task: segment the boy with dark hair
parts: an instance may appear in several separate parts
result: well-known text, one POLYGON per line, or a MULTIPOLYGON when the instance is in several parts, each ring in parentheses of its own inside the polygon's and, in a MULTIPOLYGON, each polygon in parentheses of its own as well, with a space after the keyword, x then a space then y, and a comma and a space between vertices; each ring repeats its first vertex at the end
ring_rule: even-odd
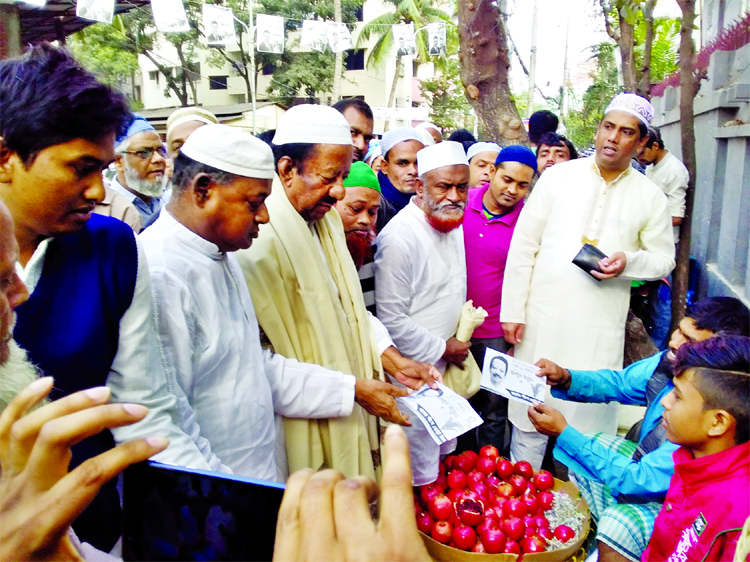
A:
MULTIPOLYGON (((135 402, 151 408, 143 423, 112 430, 120 442, 136 437, 158 435, 170 438, 171 444, 158 460, 201 468, 223 469, 217 459, 210 463, 193 441, 176 426, 175 397, 167 392, 166 378, 156 349, 149 278, 145 258, 129 226, 115 219, 92 214, 95 204, 104 198, 102 171, 113 159, 115 137, 130 116, 125 99, 88 73, 66 51, 45 44, 37 46, 20 58, 0 62, 0 196, 15 220, 15 234, 19 247, 20 276, 31 294, 27 302, 18 307, 14 338, 41 370, 55 379, 53 399, 98 386, 109 386, 114 402, 135 402)), ((103 550, 110 550, 119 537, 119 499, 114 483, 108 483, 87 510, 76 520, 76 531, 82 539, 103 550)), ((105 430, 73 446, 72 467, 115 446, 112 433, 105 430)))
POLYGON ((556 132, 559 122, 558 117, 550 111, 546 110, 541 110, 533 113, 529 118, 528 131, 530 143, 535 147, 539 144, 540 138, 544 133, 556 132))
POLYGON ((748 482, 750 467, 750 338, 736 335, 720 336, 682 348, 677 353, 677 361, 674 371, 674 388, 662 401, 667 439, 681 447, 674 453, 675 470, 662 508, 657 517, 651 539, 643 555, 642 561, 664 561, 699 560, 703 562, 732 560, 743 524, 750 514, 750 489, 748 482))
POLYGON ((539 139, 536 152, 537 162, 537 170, 539 174, 548 168, 558 163, 576 159, 578 158, 578 154, 572 142, 563 136, 552 132, 544 133, 539 139))
POLYGON ((589 371, 565 369, 545 359, 539 360, 540 376, 546 376, 554 397, 591 403, 617 401, 623 404, 648 406, 635 442, 603 433, 585 435, 569 425, 561 413, 546 404, 530 410, 529 416, 539 432, 558 438, 553 455, 573 473, 597 523, 600 560, 640 560, 674 469, 672 454, 677 447, 667 441, 664 428, 660 424, 663 413, 661 399, 673 389, 671 378, 675 353, 690 344, 706 340, 720 333, 750 336, 750 315, 739 300, 729 297, 705 298, 691 307, 672 335, 668 350, 637 362, 620 371, 606 370, 589 371))

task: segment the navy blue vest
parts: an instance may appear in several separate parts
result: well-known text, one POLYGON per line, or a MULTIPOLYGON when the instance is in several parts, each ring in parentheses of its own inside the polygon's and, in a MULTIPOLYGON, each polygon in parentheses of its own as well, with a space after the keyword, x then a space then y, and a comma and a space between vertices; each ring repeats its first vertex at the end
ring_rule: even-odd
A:
MULTIPOLYGON (((54 377, 54 389, 50 397, 55 399, 86 388, 104 385, 118 348, 120 320, 132 302, 138 269, 138 252, 133 232, 127 224, 115 219, 94 215, 80 231, 54 238, 49 244, 45 257, 42 275, 28 301, 16 309, 17 317, 14 338, 44 374, 54 377)), ((72 467, 112 447, 115 443, 110 432, 105 431, 76 445, 73 449, 72 467)), ((109 540, 103 543, 90 536, 81 536, 82 540, 106 546, 109 540)), ((110 519, 115 528, 119 520, 110 519)))

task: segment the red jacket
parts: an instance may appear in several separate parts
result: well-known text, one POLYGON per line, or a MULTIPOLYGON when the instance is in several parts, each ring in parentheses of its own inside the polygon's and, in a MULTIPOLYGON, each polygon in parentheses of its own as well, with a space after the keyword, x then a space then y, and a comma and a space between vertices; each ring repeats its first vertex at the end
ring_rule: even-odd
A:
POLYGON ((691 562, 732 561, 743 524, 750 515, 750 441, 715 454, 694 460, 691 451, 682 447, 673 454, 675 469, 663 506, 656 519, 650 542, 642 556, 642 562, 691 562))

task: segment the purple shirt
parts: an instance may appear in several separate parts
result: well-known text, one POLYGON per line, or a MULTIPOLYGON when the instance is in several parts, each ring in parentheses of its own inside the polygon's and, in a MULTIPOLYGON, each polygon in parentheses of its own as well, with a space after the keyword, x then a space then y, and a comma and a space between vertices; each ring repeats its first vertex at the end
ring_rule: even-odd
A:
POLYGON ((502 336, 500 317, 502 286, 511 238, 519 215, 524 205, 524 200, 519 201, 510 212, 500 217, 489 220, 484 216, 482 199, 490 184, 486 184, 482 187, 470 190, 469 201, 463 222, 467 277, 467 294, 475 306, 480 306, 488 312, 488 316, 482 325, 475 330, 473 337, 480 338, 494 338, 502 336))

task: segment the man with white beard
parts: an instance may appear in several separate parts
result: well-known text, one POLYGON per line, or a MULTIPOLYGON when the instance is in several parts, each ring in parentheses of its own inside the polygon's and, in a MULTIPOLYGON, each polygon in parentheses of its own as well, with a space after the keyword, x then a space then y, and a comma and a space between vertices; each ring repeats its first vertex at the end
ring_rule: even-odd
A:
POLYGON ((141 216, 143 230, 151 225, 157 218, 163 204, 162 197, 168 178, 166 171, 167 165, 167 152, 156 130, 142 117, 135 115, 126 132, 117 138, 115 146, 116 157, 114 162, 117 173, 109 186, 124 197, 135 206, 141 216))
MULTIPOLYGON (((378 317, 387 328, 395 344, 402 354, 412 360, 433 364, 442 372, 450 363, 462 369, 471 344, 459 341, 454 335, 466 296, 466 266, 462 224, 469 190, 469 164, 462 145, 456 142, 445 141, 417 151, 417 167, 419 176, 416 182, 416 195, 386 226, 378 236, 375 260, 375 298, 378 317)), ((433 482, 438 475, 439 449, 428 435, 426 429, 415 423, 413 428, 405 428, 412 451, 412 466, 415 486, 433 482)), ((446 445, 455 446, 455 441, 450 441, 442 446, 442 453, 447 453, 446 445)))

